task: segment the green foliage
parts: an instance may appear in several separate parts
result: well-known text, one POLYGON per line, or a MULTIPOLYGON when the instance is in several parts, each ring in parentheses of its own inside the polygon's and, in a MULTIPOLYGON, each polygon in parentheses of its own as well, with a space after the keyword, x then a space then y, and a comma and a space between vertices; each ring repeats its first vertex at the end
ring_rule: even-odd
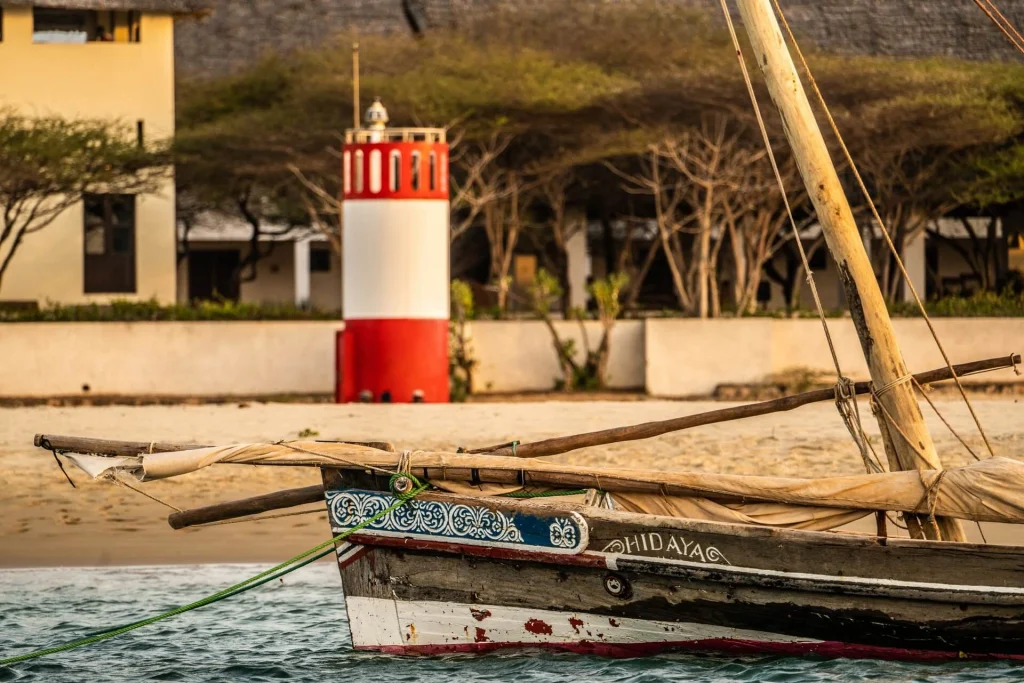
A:
MULTIPOLYGON (((936 317, 1024 317, 1024 292, 1017 293, 1008 288, 1001 292, 981 291, 967 297, 954 296, 927 302, 925 306, 929 316, 936 317)), ((894 316, 915 317, 920 315, 918 307, 910 303, 900 303, 889 306, 894 316)))
POLYGON ((244 321, 277 320, 340 320, 339 314, 287 305, 273 304, 257 304, 230 302, 201 302, 194 305, 163 305, 153 300, 139 301, 116 300, 106 304, 64 305, 53 303, 37 310, 9 310, 0 308, 0 322, 133 322, 156 321, 244 321))
POLYGON ((992 205, 1007 204, 1018 201, 1024 197, 1024 145, 1017 143, 1009 147, 992 152, 976 153, 968 163, 968 172, 973 172, 974 177, 969 189, 966 193, 965 200, 982 208, 992 205))
POLYGON ((557 277, 544 268, 540 268, 536 274, 532 283, 527 286, 527 290, 530 297, 531 308, 536 315, 543 318, 550 315, 552 304, 562 296, 563 289, 557 277))
POLYGON ((625 273, 617 272, 593 281, 588 288, 597 305, 599 317, 603 321, 615 321, 621 313, 621 307, 620 295, 624 287, 628 284, 629 278, 625 273))
POLYGON ((29 190, 54 194, 80 190, 81 186, 94 187, 102 184, 123 182, 123 176, 167 162, 167 158, 154 151, 140 148, 129 128, 116 122, 90 119, 74 120, 51 116, 36 118, 25 117, 10 111, 0 110, 0 202, 6 204, 11 198, 29 190))
POLYGON ((3 228, 0 232, 0 282, 23 240, 29 235, 45 228, 63 211, 80 201, 84 193, 95 192, 140 194, 154 191, 166 171, 169 158, 156 144, 146 150, 138 145, 130 128, 115 122, 89 119, 73 120, 52 116, 34 118, 21 115, 9 110, 0 109, 0 213, 3 217, 3 228))
POLYGON ((319 436, 319 431, 308 427, 304 428, 297 433, 297 438, 302 439, 319 436))
POLYGON ((450 282, 450 293, 452 313, 453 320, 464 321, 473 319, 475 315, 474 304, 474 298, 471 286, 466 281, 455 278, 450 282))
POLYGON ((472 289, 468 283, 458 279, 453 279, 450 286, 450 294, 452 318, 449 328, 449 366, 450 400, 454 402, 464 402, 473 392, 473 372, 478 363, 475 357, 466 330, 466 322, 474 317, 474 302, 472 289))

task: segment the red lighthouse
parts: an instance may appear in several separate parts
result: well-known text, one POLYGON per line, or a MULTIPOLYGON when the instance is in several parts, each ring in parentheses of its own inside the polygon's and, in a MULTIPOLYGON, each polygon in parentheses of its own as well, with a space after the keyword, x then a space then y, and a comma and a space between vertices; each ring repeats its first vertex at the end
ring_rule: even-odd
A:
POLYGON ((377 99, 366 112, 366 127, 348 130, 343 151, 343 308, 345 326, 341 351, 339 401, 408 402, 447 402, 449 398, 448 361, 449 286, 449 219, 448 148, 444 128, 389 128, 387 112, 377 99))

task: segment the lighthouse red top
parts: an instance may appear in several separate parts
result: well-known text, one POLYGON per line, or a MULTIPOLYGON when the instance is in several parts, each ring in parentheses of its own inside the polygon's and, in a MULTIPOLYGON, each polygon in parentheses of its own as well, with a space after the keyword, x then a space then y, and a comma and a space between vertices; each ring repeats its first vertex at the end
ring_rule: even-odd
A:
POLYGON ((440 128, 387 128, 387 112, 377 99, 366 112, 368 127, 347 130, 343 152, 343 188, 345 200, 401 199, 449 200, 448 170, 448 148, 445 130, 440 128))

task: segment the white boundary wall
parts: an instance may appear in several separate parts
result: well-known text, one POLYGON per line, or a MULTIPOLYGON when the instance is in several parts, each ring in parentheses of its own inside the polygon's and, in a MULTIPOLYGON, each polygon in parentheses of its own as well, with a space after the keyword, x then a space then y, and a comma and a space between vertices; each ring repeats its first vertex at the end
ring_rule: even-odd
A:
POLYGON ((31 397, 89 395, 198 396, 333 393, 334 387, 335 331, 343 326, 332 321, 229 322, 57 323, 0 323, 0 396, 31 397))
MULTIPOLYGON (((211 396, 333 393, 335 378, 335 332, 344 326, 338 321, 278 322, 0 323, 0 397, 83 396, 83 385, 89 385, 88 395, 155 396, 211 396)), ((614 329, 608 379, 611 388, 645 390, 654 396, 673 397, 708 395, 720 384, 756 384, 790 368, 808 368, 831 373, 831 360, 817 319, 792 320, 753 318, 724 320, 667 319, 619 322, 614 329)), ((476 321, 467 326, 477 361, 475 384, 480 393, 551 390, 560 374, 549 331, 539 321, 476 321)), ((1024 319, 971 319, 936 319, 936 327, 954 363, 1024 352, 1024 319)), ((901 346, 912 372, 941 367, 943 363, 922 319, 894 320, 901 346)), ((844 372, 855 379, 868 378, 858 341, 850 319, 829 320, 844 372)), ((1024 381, 1009 369, 965 379, 984 382, 1024 381)), ((560 333, 575 340, 582 357, 582 340, 577 322, 556 322, 560 333)), ((600 324, 592 321, 586 324, 592 346, 599 342, 600 324)))
MULTIPOLYGON (((466 326, 474 356, 478 361, 474 377, 474 389, 479 393, 537 391, 551 390, 562 376, 551 334, 542 321, 475 321, 466 326)), ((645 380, 644 321, 627 320, 618 322, 613 329, 607 379, 609 388, 643 390, 645 380)), ((583 336, 578 322, 557 321, 553 324, 563 340, 574 339, 577 361, 585 359, 583 336)), ((595 321, 587 321, 585 325, 591 348, 596 349, 601 339, 601 325, 595 321)))
MULTIPOLYGON (((646 390, 653 396, 672 397, 708 395, 720 384, 750 384, 763 382, 773 375, 793 368, 806 368, 834 374, 834 369, 820 321, 816 319, 749 318, 710 320, 676 319, 651 320, 647 322, 645 356, 647 361, 646 390)), ((943 318, 932 320, 952 363, 959 363, 1024 352, 1024 318, 943 318)), ((907 318, 893 320, 898 341, 910 370, 916 372, 942 367, 944 362, 923 320, 907 318)), ((852 322, 849 318, 827 320, 844 374, 856 380, 869 379, 861 347, 852 322)), ((1012 382, 1024 380, 1009 369, 968 378, 964 382, 1012 382)))

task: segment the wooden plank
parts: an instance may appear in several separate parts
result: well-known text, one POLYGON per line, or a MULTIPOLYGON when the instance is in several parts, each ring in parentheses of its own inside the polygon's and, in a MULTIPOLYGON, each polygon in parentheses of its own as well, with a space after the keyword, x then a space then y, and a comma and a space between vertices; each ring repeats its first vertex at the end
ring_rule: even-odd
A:
MULTIPOLYGON (((541 457, 559 454, 583 448, 650 438, 668 433, 711 424, 792 410, 812 403, 835 400, 834 388, 827 388, 761 402, 700 413, 682 417, 627 426, 568 436, 557 437, 529 443, 517 444, 514 448, 509 443, 469 450, 468 453, 526 457, 541 457)), ((961 377, 982 372, 1012 367, 1021 362, 1021 356, 1015 354, 953 366, 957 376, 961 377)), ((948 367, 944 367, 914 375, 916 381, 922 385, 953 379, 948 367)), ((855 383, 854 390, 857 395, 870 394, 872 383, 864 381, 855 383)))

